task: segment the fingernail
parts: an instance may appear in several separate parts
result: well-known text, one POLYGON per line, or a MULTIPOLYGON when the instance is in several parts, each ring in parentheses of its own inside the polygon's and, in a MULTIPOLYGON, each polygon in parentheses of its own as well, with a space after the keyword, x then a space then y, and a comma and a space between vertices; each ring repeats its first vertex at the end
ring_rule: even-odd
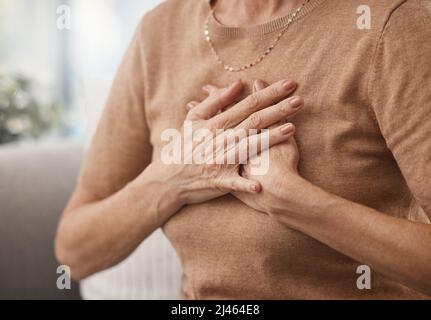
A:
POLYGON ((256 184, 252 184, 251 187, 251 191, 257 193, 259 190, 258 186, 256 184))
POLYGON ((294 128, 293 124, 289 123, 284 125, 280 128, 281 133, 284 135, 285 135, 289 134, 293 132, 294 128))
POLYGON ((301 107, 303 104, 303 102, 301 98, 299 97, 293 97, 290 102, 291 103, 289 103, 291 107, 296 109, 297 108, 301 107))
POLYGON ((188 109, 192 109, 193 108, 193 104, 191 102, 186 105, 188 109))
POLYGON ((231 84, 227 87, 227 90, 233 89, 234 87, 238 85, 241 81, 242 80, 237 80, 231 84))
POLYGON ((289 91, 293 89, 296 85, 296 83, 290 80, 286 80, 282 82, 282 87, 283 87, 285 91, 289 91))
POLYGON ((255 80, 253 84, 253 89, 254 91, 258 91, 258 80, 255 80))
POLYGON ((255 83, 255 91, 259 91, 264 89, 266 87, 265 83, 260 79, 256 79, 254 83, 255 83))

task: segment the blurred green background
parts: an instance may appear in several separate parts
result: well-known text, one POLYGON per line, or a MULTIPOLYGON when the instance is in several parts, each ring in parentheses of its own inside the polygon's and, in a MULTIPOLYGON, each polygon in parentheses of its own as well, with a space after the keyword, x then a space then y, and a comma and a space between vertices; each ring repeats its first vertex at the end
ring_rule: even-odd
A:
POLYGON ((69 139, 84 139, 97 123, 97 119, 101 112, 112 78, 136 26, 143 14, 162 1, 159 0, 0 0, 0 144, 19 142, 31 143, 36 142, 69 139), (61 15, 57 10, 65 6, 70 9, 70 30, 58 28, 57 22, 61 15))

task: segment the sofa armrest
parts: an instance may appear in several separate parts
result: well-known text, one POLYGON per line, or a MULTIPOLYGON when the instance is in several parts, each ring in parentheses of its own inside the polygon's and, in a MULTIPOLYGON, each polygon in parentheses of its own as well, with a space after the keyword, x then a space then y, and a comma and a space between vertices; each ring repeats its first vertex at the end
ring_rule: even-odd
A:
POLYGON ((83 152, 82 147, 76 143, 65 143, 54 145, 33 145, 29 146, 11 145, 0 147, 0 299, 79 299, 79 285, 72 282, 72 290, 59 290, 56 284, 58 275, 56 271, 58 266, 54 253, 54 240, 57 223, 75 184, 83 152))

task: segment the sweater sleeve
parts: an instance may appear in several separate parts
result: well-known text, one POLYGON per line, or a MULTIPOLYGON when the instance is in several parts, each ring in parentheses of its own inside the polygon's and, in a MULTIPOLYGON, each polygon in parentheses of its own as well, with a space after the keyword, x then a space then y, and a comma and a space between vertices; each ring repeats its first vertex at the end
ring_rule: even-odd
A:
POLYGON ((106 198, 121 189, 129 182, 139 175, 151 161, 152 148, 149 139, 149 133, 144 106, 144 56, 142 48, 142 22, 135 33, 114 79, 106 105, 82 167, 78 184, 87 191, 100 198, 106 198))
POLYGON ((403 4, 394 11, 388 21, 380 39, 376 52, 374 64, 372 67, 369 90, 371 105, 382 134, 414 196, 427 215, 431 218, 431 6, 429 0, 410 0, 403 4))

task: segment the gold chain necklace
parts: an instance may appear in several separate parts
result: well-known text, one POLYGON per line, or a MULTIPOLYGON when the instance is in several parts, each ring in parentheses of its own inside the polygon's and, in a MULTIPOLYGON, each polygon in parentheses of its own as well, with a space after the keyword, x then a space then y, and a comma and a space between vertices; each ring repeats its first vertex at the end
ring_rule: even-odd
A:
POLYGON ((260 63, 263 59, 271 53, 278 43, 281 38, 286 32, 291 24, 295 21, 297 16, 303 8, 310 0, 307 0, 290 15, 286 25, 277 36, 270 46, 266 49, 264 53, 252 62, 248 64, 244 65, 240 67, 235 67, 228 64, 224 62, 218 54, 213 44, 210 34, 209 28, 209 24, 210 16, 214 14, 212 8, 205 22, 204 32, 205 38, 208 43, 213 54, 217 62, 222 65, 225 70, 231 72, 238 72, 246 70, 251 68, 255 66, 260 63))

